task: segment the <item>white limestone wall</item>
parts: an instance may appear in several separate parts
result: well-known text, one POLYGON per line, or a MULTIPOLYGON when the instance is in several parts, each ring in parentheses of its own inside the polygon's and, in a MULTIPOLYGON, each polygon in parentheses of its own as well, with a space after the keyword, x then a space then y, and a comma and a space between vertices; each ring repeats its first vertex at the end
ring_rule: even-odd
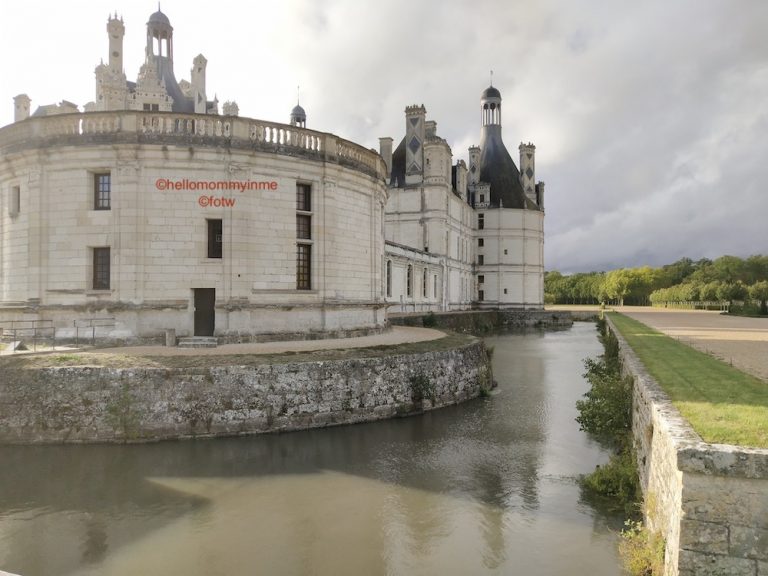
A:
MULTIPOLYGON (((473 261, 475 256, 474 225, 474 211, 466 202, 452 192, 449 179, 441 171, 422 186, 390 189, 390 197, 386 207, 385 234, 387 240, 412 249, 407 257, 393 253, 398 270, 405 270, 409 258, 418 264, 427 247, 429 255, 440 258, 439 286, 436 290, 431 286, 427 297, 413 294, 410 298, 404 290, 400 292, 393 286, 393 294, 386 299, 391 303, 390 310, 396 311, 441 310, 458 310, 470 308, 474 299, 473 261)), ((446 159, 434 151, 440 147, 433 147, 434 156, 430 158, 430 166, 435 166, 446 159)), ((435 273, 429 272, 433 283, 435 273)))
POLYGON ((387 190, 382 179, 336 163, 304 159, 288 155, 215 146, 160 144, 80 144, 75 146, 48 146, 7 154, 0 175, 0 321, 22 317, 12 304, 24 303, 28 317, 53 318, 65 334, 74 318, 104 315, 117 317, 116 334, 154 337, 166 328, 176 328, 179 335, 190 334, 193 326, 193 288, 216 288, 216 334, 348 330, 383 327, 385 305, 380 291, 384 243, 381 235, 387 190), (296 182, 312 185, 312 291, 296 290, 296 182), (276 190, 160 190, 157 181, 276 181, 276 190), (91 247, 111 247, 111 285, 108 291, 92 291, 91 247), (93 173, 110 171, 112 181, 111 210, 93 210, 93 173), (207 259, 207 218, 223 219, 223 259, 207 259), (21 186, 22 207, 18 216, 9 215, 8 205, 13 186, 21 186), (202 195, 233 202, 231 207, 201 206, 202 195))
POLYGON ((483 238, 483 247, 477 247, 478 262, 477 273, 484 280, 481 284, 478 277, 477 289, 484 291, 484 300, 478 304, 482 307, 506 307, 539 308, 543 306, 543 274, 544 270, 543 253, 544 234, 543 230, 544 216, 543 212, 535 210, 501 209, 478 210, 484 217, 484 228, 477 231, 477 238, 483 238), (482 254, 483 264, 478 263, 482 254))
POLYGON ((388 304, 388 310, 392 312, 415 312, 438 311, 447 309, 445 287, 445 278, 446 270, 445 259, 438 256, 414 250, 404 246, 387 244, 385 250, 385 256, 384 263, 385 275, 382 287, 382 293, 388 304), (386 276, 387 261, 392 275, 389 295, 386 291, 387 287, 386 276), (408 289, 408 269, 410 265, 412 272, 412 289, 410 295, 408 289), (426 270, 426 284, 424 280, 424 274, 426 270))

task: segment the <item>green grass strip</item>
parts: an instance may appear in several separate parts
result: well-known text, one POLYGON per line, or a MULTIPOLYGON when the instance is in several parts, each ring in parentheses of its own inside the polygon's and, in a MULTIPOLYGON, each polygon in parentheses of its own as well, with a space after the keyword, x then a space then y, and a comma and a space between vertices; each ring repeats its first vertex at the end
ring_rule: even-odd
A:
POLYGON ((768 448, 768 384, 700 351, 696 350, 633 319, 618 313, 609 313, 610 318, 616 327, 653 377, 660 385, 684 417, 705 441, 713 443, 723 443, 762 448, 768 448))

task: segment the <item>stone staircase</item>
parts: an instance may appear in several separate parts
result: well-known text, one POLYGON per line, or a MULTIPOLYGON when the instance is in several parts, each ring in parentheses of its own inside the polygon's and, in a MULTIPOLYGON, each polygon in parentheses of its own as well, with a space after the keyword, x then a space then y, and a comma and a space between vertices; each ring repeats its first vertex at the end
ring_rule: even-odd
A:
POLYGON ((217 338, 215 337, 194 336, 192 337, 185 337, 179 338, 177 346, 180 348, 216 348, 218 343, 217 338))

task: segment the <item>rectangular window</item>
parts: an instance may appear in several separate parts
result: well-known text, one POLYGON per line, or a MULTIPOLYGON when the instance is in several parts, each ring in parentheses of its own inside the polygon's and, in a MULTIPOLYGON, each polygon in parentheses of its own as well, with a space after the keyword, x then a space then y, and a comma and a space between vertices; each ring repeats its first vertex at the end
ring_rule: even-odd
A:
POLYGON ((207 222, 208 237, 207 250, 207 257, 221 259, 223 255, 223 221, 220 219, 209 219, 207 222))
POLYGON ((391 298, 392 294, 392 260, 387 260, 386 265, 386 296, 391 298))
POLYGON ((143 111, 150 111, 151 109, 150 104, 148 103, 144 103, 143 106, 143 111))
POLYGON ((12 186, 9 207, 9 216, 13 217, 17 216, 20 212, 20 186, 12 186))
POLYGON ((507 292, 507 288, 504 288, 503 290, 504 294, 505 294, 509 293, 507 292))
POLYGON ((484 282, 484 275, 478 275, 478 282, 479 284, 483 284, 484 282))
POLYGON ((478 247, 484 247, 484 240, 483 238, 479 238, 478 241, 478 247))
POLYGON ((484 230, 484 214, 479 214, 478 217, 478 229, 482 230, 483 228, 484 230))
POLYGON ((483 290, 479 290, 478 293, 478 299, 479 301, 483 301, 484 299, 484 292, 483 290))
POLYGON ((484 265, 484 255, 478 255, 478 265, 484 265))
POLYGON ((311 216, 302 214, 297 214, 296 218, 297 220, 297 239, 311 239, 311 216))
POLYGON ((94 210, 111 210, 111 174, 107 172, 105 173, 98 173, 94 174, 94 210))
POLYGON ((413 269, 411 265, 408 265, 407 269, 406 280, 406 293, 407 297, 412 297, 413 291, 413 269))
POLYGON ((298 240, 297 247, 297 260, 296 283, 297 290, 311 290, 311 260, 312 244, 309 242, 302 242, 302 240, 311 240, 312 236, 311 231, 312 216, 305 212, 311 212, 312 205, 311 200, 311 185, 307 184, 296 183, 296 221, 297 223, 296 234, 298 240))
POLYGON ((311 290, 311 250, 312 246, 309 244, 297 244, 297 290, 311 290))
POLYGON ((311 185, 307 184, 297 184, 296 188, 297 198, 297 204, 296 209, 299 211, 309 212, 312 211, 311 204, 311 185))
POLYGON ((110 264, 111 260, 109 247, 93 248, 93 267, 92 290, 106 290, 110 289, 110 264))

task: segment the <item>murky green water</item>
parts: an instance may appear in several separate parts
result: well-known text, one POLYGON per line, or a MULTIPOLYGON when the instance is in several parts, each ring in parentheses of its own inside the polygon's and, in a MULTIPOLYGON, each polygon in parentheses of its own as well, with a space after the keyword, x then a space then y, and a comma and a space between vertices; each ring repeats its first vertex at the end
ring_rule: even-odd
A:
POLYGON ((504 335, 487 339, 495 347, 494 368, 500 389, 490 397, 422 416, 379 423, 270 436, 126 446, 0 447, 0 569, 28 576, 96 575, 231 576, 259 574, 278 575, 456 575, 497 574, 593 576, 620 574, 615 546, 621 519, 599 511, 583 497, 575 478, 608 457, 577 429, 574 402, 584 391, 582 358, 600 353, 593 324, 578 324, 570 331, 504 335))

